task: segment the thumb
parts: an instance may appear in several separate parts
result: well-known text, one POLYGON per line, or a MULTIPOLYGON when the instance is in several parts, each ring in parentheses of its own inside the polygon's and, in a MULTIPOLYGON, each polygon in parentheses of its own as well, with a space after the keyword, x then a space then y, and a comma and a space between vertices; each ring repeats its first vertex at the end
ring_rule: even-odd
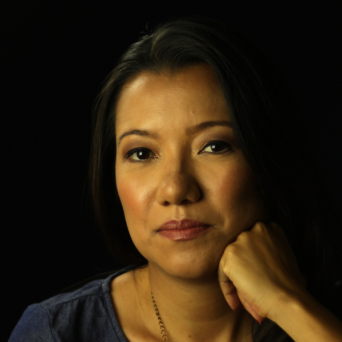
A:
POLYGON ((230 306, 233 311, 237 309, 239 307, 240 303, 239 297, 238 297, 236 289, 232 281, 227 277, 222 268, 221 263, 220 264, 218 270, 218 279, 220 287, 225 298, 229 306, 230 306))

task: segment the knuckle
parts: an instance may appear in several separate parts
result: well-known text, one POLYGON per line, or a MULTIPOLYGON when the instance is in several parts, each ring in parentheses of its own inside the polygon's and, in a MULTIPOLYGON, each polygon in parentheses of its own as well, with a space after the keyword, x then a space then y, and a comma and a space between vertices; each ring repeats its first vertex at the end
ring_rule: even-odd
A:
POLYGON ((235 256, 238 252, 238 246, 235 244, 230 244, 227 249, 226 252, 228 257, 231 256, 235 256))
MULTIPOLYGON (((229 267, 228 263, 224 261, 221 259, 220 263, 220 267, 223 273, 227 276, 229 273, 229 267)), ((227 279, 225 279, 224 282, 227 282, 227 279)))
POLYGON ((225 257, 225 255, 222 255, 224 256, 220 259, 219 266, 223 271, 224 271, 226 263, 227 263, 227 261, 225 257))
POLYGON ((267 230, 267 228, 265 224, 263 222, 259 221, 259 223, 258 221, 255 227, 255 230, 261 232, 265 232, 263 231, 267 230))
POLYGON ((244 244, 253 239, 253 232, 248 231, 245 231, 241 232, 238 236, 236 240, 237 241, 244 243, 244 244))
POLYGON ((246 239, 248 236, 249 235, 247 231, 244 231, 240 233, 237 239, 241 239, 239 240, 243 239, 246 239))
POLYGON ((263 226, 262 222, 258 222, 260 221, 256 222, 253 226, 252 229, 249 230, 249 232, 254 233, 260 233, 262 231, 263 227, 263 226))

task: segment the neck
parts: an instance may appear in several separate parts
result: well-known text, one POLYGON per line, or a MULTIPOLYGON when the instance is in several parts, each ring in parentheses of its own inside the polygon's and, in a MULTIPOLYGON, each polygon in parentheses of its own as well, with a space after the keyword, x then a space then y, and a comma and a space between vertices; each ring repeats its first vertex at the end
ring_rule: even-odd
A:
POLYGON ((152 291, 162 320, 166 330, 169 341, 182 341, 191 340, 192 342, 199 341, 238 341, 243 340, 242 335, 248 335, 250 327, 250 315, 240 307, 233 312, 225 300, 219 285, 216 274, 199 279, 182 279, 170 276, 154 265, 149 264, 144 270, 145 283, 144 290, 144 301, 148 306, 153 316, 148 319, 155 320, 155 325, 158 326, 158 320, 153 309, 151 295, 152 291))

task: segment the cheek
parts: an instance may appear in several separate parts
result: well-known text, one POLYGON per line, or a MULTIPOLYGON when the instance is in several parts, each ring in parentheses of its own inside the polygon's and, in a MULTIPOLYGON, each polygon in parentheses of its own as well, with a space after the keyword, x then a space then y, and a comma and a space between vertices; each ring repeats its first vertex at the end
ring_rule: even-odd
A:
POLYGON ((229 167, 223 168, 220 173, 216 174, 217 178, 216 181, 211 183, 212 191, 216 199, 220 200, 224 199, 229 202, 242 198, 246 197, 251 192, 253 184, 252 180, 252 176, 250 172, 246 167, 238 165, 232 165, 229 167))
POLYGON ((222 213, 226 212, 230 219, 240 219, 245 216, 257 216, 261 209, 260 202, 260 195, 255 181, 250 168, 243 163, 232 165, 221 170, 222 172, 216 174, 217 180, 207 185, 210 187, 214 204, 222 213))
POLYGON ((128 219, 133 220, 137 214, 138 216, 142 209, 141 207, 142 199, 141 192, 135 186, 132 182, 128 182, 121 178, 117 183, 117 188, 118 192, 124 212, 127 223, 128 225, 128 219), (135 215, 131 215, 131 213, 135 213, 135 215))
POLYGON ((123 177, 117 177, 117 188, 120 199, 123 209, 127 225, 131 234, 135 227, 140 227, 145 225, 146 214, 148 211, 149 201, 148 201, 150 189, 149 185, 145 182, 139 181, 138 177, 131 177, 127 175, 123 177))
POLYGON ((148 253, 151 242, 149 241, 150 237, 148 230, 148 216, 150 204, 149 200, 151 196, 151 188, 145 183, 137 183, 132 182, 133 177, 123 177, 119 181, 117 177, 117 189, 123 209, 128 230, 132 240, 135 246, 144 257, 148 259, 149 255, 148 253))

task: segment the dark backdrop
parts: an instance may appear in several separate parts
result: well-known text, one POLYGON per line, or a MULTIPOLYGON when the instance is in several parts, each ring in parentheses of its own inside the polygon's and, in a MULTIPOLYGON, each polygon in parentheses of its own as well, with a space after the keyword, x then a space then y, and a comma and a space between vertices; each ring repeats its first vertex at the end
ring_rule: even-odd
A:
POLYGON ((173 15, 202 14, 225 21, 233 28, 248 37, 284 70, 301 102, 315 152, 315 156, 336 206, 341 207, 342 174, 341 155, 341 64, 342 57, 341 40, 342 32, 338 1, 249 1, 245 0, 196 2, 192 1, 129 1, 122 3, 115 1, 33 1, 2 2, 1 17, 2 30, 1 49, 2 60, 1 73, 2 89, 1 110, 1 208, 2 292, 1 311, 7 313, 1 329, 2 340, 6 340, 26 307, 30 304, 41 301, 67 286, 99 273, 116 268, 118 264, 105 251, 100 235, 95 229, 92 216, 87 204, 85 186, 91 134, 90 127, 91 109, 102 82, 124 50, 137 39, 147 23, 151 26, 173 15))

